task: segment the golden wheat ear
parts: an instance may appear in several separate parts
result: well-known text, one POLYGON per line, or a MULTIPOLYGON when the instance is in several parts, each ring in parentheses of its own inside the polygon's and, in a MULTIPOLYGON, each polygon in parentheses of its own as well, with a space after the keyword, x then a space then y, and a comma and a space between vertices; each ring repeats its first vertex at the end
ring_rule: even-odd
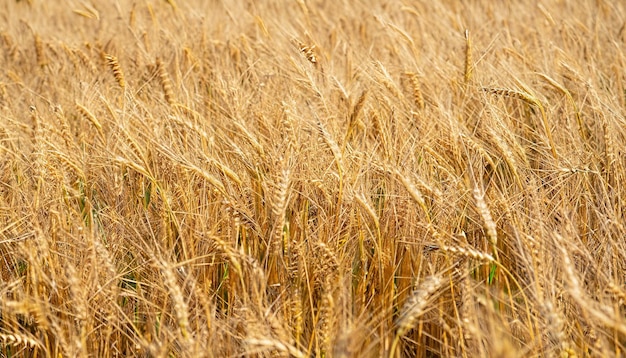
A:
POLYGON ((43 43, 40 36, 36 33, 34 36, 34 42, 36 54, 37 64, 41 67, 45 67, 48 63, 48 61, 45 54, 44 47, 43 43))
POLYGON ((465 33, 466 44, 464 74, 464 82, 466 85, 469 84, 473 74, 473 70, 472 47, 470 35, 469 30, 466 30, 465 33))
POLYGON ((172 84, 164 65, 161 59, 157 57, 156 64, 156 69, 164 94, 165 100, 170 106, 174 106, 176 102, 174 93, 172 88, 172 84))
POLYGON ((316 46, 314 45, 308 46, 297 39, 292 39, 293 43, 297 46, 299 50, 308 61, 315 65, 318 62, 317 57, 315 52, 316 46))
POLYGON ((109 54, 105 54, 105 59, 108 65, 112 72, 115 79, 121 88, 125 88, 126 84, 125 77, 119 64, 118 58, 115 56, 109 54))
POLYGON ((404 73, 409 79, 413 88, 413 97, 415 105, 422 111, 425 107, 424 99, 422 94, 420 82, 419 78, 417 74, 409 71, 404 73))
POLYGON ((440 275, 434 275, 426 278, 407 300, 401 310, 398 318, 395 323, 396 329, 390 352, 390 357, 394 357, 400 340, 413 326, 418 319, 426 312, 429 300, 438 289, 443 285, 444 281, 440 275))

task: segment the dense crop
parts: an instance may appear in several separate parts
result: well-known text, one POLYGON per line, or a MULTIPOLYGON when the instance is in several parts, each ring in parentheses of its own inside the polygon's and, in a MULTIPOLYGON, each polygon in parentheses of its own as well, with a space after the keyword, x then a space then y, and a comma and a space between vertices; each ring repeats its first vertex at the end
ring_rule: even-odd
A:
POLYGON ((191 357, 289 356, 300 357, 571 357, 623 355, 626 343, 626 153, 626 7, 622 1, 549 0, 540 2, 475 0, 467 1, 198 1, 6 1, 0 5, 0 352, 3 356, 56 357, 92 356, 191 357))

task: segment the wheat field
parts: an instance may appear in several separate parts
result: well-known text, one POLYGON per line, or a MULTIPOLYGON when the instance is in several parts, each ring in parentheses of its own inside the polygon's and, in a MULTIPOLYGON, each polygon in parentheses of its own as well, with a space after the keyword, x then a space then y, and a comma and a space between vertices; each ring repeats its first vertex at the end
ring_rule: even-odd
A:
POLYGON ((490 1, 303 0, 283 1, 150 0, 84 1, 7 0, 0 4, 0 351, 2 357, 617 357, 626 355, 626 152, 626 3, 602 0, 490 1))

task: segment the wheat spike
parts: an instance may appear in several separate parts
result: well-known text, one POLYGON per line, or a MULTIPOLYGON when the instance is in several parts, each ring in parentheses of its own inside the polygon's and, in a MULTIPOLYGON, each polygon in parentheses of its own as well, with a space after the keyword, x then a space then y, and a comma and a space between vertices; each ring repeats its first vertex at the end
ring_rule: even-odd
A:
POLYGON ((109 54, 105 54, 105 57, 106 61, 112 72, 116 81, 121 88, 125 88, 126 87, 126 83, 125 78, 118 61, 117 57, 109 54))
POLYGON ((343 158, 342 153, 338 145, 332 137, 331 135, 326 129, 318 117, 316 122, 318 131, 328 149, 331 151, 335 159, 336 165, 339 173, 341 174, 343 171, 343 158))
POLYGON ((493 262, 495 261, 493 256, 487 253, 482 252, 471 248, 465 248, 457 246, 443 245, 439 248, 443 251, 453 253, 458 255, 472 258, 481 262, 493 262))
POLYGON ((519 99, 531 105, 536 105, 534 98, 528 94, 524 92, 511 89, 503 88, 483 88, 483 91, 487 92, 494 95, 513 98, 519 99))
POLYGON ((134 30, 136 29, 136 3, 133 3, 133 5, 131 9, 129 14, 129 18, 128 23, 130 28, 134 30))
POLYGON ((404 96, 398 87, 394 82, 391 76, 387 70, 381 62, 377 60, 377 64, 380 70, 380 74, 381 74, 378 78, 387 90, 392 93, 395 98, 403 100, 404 96))
POLYGON ((37 64, 41 67, 45 67, 48 63, 48 61, 45 54, 43 43, 39 35, 38 34, 34 34, 34 41, 36 54, 37 64))
POLYGON ((282 247, 286 250, 287 244, 283 240, 288 240, 287 235, 284 235, 285 221, 285 217, 288 201, 290 178, 290 170, 286 168, 282 170, 282 174, 276 186, 275 194, 273 200, 272 212, 275 218, 274 236, 272 246, 276 248, 282 247))
POLYGON ((541 122, 549 144, 552 154, 555 159, 559 157, 558 156, 550 128, 548 122, 545 110, 543 105, 539 99, 527 92, 501 88, 483 88, 483 91, 496 95, 507 97, 516 98, 521 100, 534 107, 538 108, 541 114, 541 122))
POLYGON ((430 221, 430 213, 423 196, 421 192, 409 177, 403 174, 398 170, 396 170, 395 174, 408 192, 413 200, 418 204, 426 216, 429 223, 430 221))
POLYGON ((422 110, 425 108, 425 104, 422 93, 419 78, 417 74, 413 72, 406 72, 406 74, 409 78, 410 79, 413 90, 413 96, 414 102, 418 108, 418 109, 422 110))
POLYGON ((176 12, 178 9, 178 7, 175 1, 173 0, 166 0, 166 1, 176 12))
POLYGON ((308 46, 306 45, 300 41, 294 38, 294 42, 297 46, 300 51, 307 60, 313 64, 316 65, 318 61, 315 52, 316 45, 308 46))
POLYGON ((156 64, 156 68, 157 72, 164 94, 167 103, 172 106, 176 103, 175 96, 173 91, 171 82, 163 63, 161 59, 157 57, 156 64))
MULTIPOLYGON (((334 282, 327 278, 322 285, 322 297, 319 315, 319 329, 318 331, 320 344, 320 350, 323 356, 327 356, 331 344, 330 340, 334 331, 335 317, 334 318, 335 301, 333 295, 332 285, 334 282)), ((331 277, 330 273, 327 277, 331 277)))
POLYGON ((296 141, 296 131, 294 127, 295 121, 292 111, 289 105, 283 101, 282 106, 284 115, 281 122, 284 128, 284 134, 283 138, 287 143, 288 151, 292 151, 295 147, 296 141))
POLYGON ((236 185, 240 186, 242 185, 242 181, 238 174, 230 168, 224 164, 216 160, 211 158, 207 158, 208 161, 217 168, 236 185))
POLYGON ((476 202, 477 209, 483 220, 489 241, 492 247, 496 260, 498 255, 497 250, 497 243, 498 239, 496 225, 492 217, 491 212, 484 199, 485 194, 475 187, 473 191, 473 195, 476 202))
POLYGON ((161 273, 164 280, 164 286, 168 291, 173 302, 173 308, 177 321, 180 332, 186 344, 192 337, 189 332, 190 327, 189 320, 189 309, 187 304, 185 301, 182 290, 175 275, 175 270, 172 269, 169 264, 165 262, 161 262, 160 265, 161 273))
POLYGON ((15 346, 24 345, 30 347, 41 347, 41 343, 35 339, 27 335, 19 333, 15 333, 9 334, 0 333, 0 338, 5 344, 15 346))
POLYGON ((81 116, 93 125, 97 130, 103 140, 105 139, 102 126, 95 115, 82 105, 76 102, 75 105, 81 116))
POLYGON ((354 194, 354 198, 359 205, 363 208, 374 224, 377 229, 378 231, 380 227, 380 225, 379 219, 378 215, 372 206, 367 199, 362 193, 354 194))
POLYGON ((245 341, 249 346, 259 348, 261 351, 269 349, 273 349, 281 352, 286 353, 290 356, 298 358, 304 358, 308 356, 293 345, 286 343, 274 338, 247 338, 245 341))
POLYGON ((465 59, 464 82, 467 86, 472 78, 473 71, 472 48, 471 39, 469 30, 466 30, 465 33, 466 44, 465 59))
POLYGON ((88 67, 88 69, 92 72, 90 73, 95 73, 98 71, 96 66, 86 53, 79 49, 75 49, 71 51, 80 59, 84 66, 88 67))
POLYGON ((423 315, 426 309, 430 297, 440 288, 444 281, 439 275, 434 275, 426 278, 418 288, 405 303, 401 311, 400 315, 395 324, 397 328, 390 352, 390 357, 393 358, 400 338, 411 329, 417 319, 423 315))
POLYGON ((367 96, 367 91, 363 91, 363 92, 359 97, 350 114, 347 133, 346 136, 346 140, 350 139, 351 135, 352 135, 355 128, 359 122, 359 115, 365 103, 367 96))
POLYGON ((382 146, 382 153, 386 159, 389 155, 389 145, 388 132, 385 123, 381 117, 381 115, 377 110, 373 110, 370 115, 373 130, 374 134, 373 133, 374 138, 380 142, 376 149, 380 149, 382 146))
POLYGON ((588 136, 586 127, 579 109, 571 93, 562 85, 552 78, 545 74, 539 73, 538 75, 545 80, 552 86, 564 94, 572 106, 575 112, 575 116, 581 138, 586 142, 588 136))
POLYGON ((224 193, 226 192, 223 182, 211 174, 201 168, 189 163, 184 163, 186 164, 181 164, 183 168, 187 169, 197 174, 208 182, 216 188, 219 192, 224 193))

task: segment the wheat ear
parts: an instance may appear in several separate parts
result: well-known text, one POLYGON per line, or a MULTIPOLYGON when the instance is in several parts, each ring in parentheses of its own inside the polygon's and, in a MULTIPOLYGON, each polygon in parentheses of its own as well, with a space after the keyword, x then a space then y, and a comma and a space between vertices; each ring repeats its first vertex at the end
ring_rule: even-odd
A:
POLYGON ((315 52, 316 45, 308 46, 306 45, 300 41, 294 38, 294 42, 300 51, 307 60, 313 64, 316 65, 318 61, 315 52))
POLYGON ((114 56, 106 53, 105 58, 107 63, 112 72, 114 77, 118 84, 121 88, 125 88, 126 84, 125 78, 118 61, 117 57, 114 56))
POLYGON ((425 108, 425 104, 418 75, 416 73, 412 72, 406 72, 405 74, 407 75, 411 83, 413 90, 413 96, 414 102, 419 109, 422 110, 425 108))
POLYGON ((464 84, 468 85, 472 77, 473 71, 472 48, 470 34, 469 30, 466 30, 465 32, 466 46, 465 57, 464 80, 464 84))
POLYGON ((497 228, 496 224, 493 219, 490 211, 484 199, 485 194, 479 189, 476 186, 473 191, 473 195, 476 202, 476 206, 480 215, 481 215, 487 234, 487 236, 492 247, 494 257, 498 260, 497 243, 498 239, 497 234, 497 228))
POLYGON ((34 34, 34 41, 36 54, 37 64, 41 67, 45 67, 48 63, 48 61, 45 55, 43 44, 42 40, 38 34, 34 34))
POLYGON ((483 88, 483 90, 489 93, 506 97, 516 98, 521 100, 532 106, 538 108, 541 114, 542 125, 548 140, 551 150, 552 154, 555 159, 559 157, 558 156, 551 132, 548 123, 546 114, 543 105, 539 99, 527 92, 508 89, 498 88, 483 88))
POLYGON ((176 103, 171 81, 169 77, 162 61, 160 58, 157 58, 156 63, 156 68, 157 72, 164 94, 165 99, 168 104, 172 106, 176 103))
POLYGON ((41 343, 35 339, 27 335, 19 333, 7 334, 0 333, 0 340, 6 345, 15 346, 24 345, 28 347, 41 347, 41 343))
POLYGON ((580 111, 572 95, 569 90, 568 90, 562 85, 552 78, 544 74, 540 73, 538 75, 545 80, 552 86, 564 94, 574 109, 575 113, 575 117, 578 125, 581 138, 585 141, 587 140, 587 135, 585 125, 582 119, 580 111))
POLYGON ((440 275, 428 276, 418 289, 414 291, 410 298, 406 301, 396 322, 397 329, 395 335, 391 348, 389 357, 392 358, 395 356, 395 352, 400 339, 411 329, 417 319, 425 313, 429 299, 441 286, 444 282, 440 275))
POLYGON ((348 128, 346 136, 346 142, 350 138, 352 134, 354 129, 359 122, 359 115, 366 101, 367 97, 367 91, 365 90, 359 97, 350 114, 348 128))
POLYGON ((272 212, 276 219, 275 224, 272 246, 275 248, 281 247, 286 248, 288 243, 282 241, 288 239, 288 235, 284 235, 285 223, 285 217, 288 201, 290 178, 290 170, 286 168, 282 170, 282 174, 278 182, 275 194, 273 200, 272 212))

